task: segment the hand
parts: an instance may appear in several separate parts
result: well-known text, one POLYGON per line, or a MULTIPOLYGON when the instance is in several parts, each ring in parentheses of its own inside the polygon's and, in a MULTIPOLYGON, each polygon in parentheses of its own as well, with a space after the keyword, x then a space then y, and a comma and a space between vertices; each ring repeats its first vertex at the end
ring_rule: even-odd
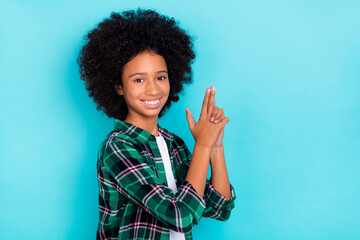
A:
MULTIPOLYGON (((214 108, 215 98, 215 89, 213 86, 211 89, 207 89, 204 99, 200 116, 198 122, 195 121, 191 112, 188 108, 186 111, 187 115, 186 115, 190 130, 194 138, 196 143, 200 145, 208 148, 212 148, 217 141, 226 124, 231 120, 220 115, 217 124, 210 122, 209 120, 212 114, 214 108), (212 88, 212 94, 210 92, 212 88)), ((222 142, 222 136, 221 139, 222 142)))
MULTIPOLYGON (((214 106, 209 121, 214 123, 216 124, 220 122, 224 119, 225 119, 224 110, 225 109, 220 108, 220 109, 216 106, 214 106)), ((224 134, 224 128, 223 128, 219 135, 219 136, 216 142, 213 147, 215 148, 217 147, 221 147, 223 146, 222 141, 224 134)), ((214 105, 215 103, 215 87, 213 87, 213 92, 212 90, 210 98, 213 98, 214 105)))

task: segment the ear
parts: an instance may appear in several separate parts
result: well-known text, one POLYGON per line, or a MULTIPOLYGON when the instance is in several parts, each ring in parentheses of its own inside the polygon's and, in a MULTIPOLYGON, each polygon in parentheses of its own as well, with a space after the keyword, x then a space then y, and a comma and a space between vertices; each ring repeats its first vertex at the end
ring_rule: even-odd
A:
POLYGON ((118 94, 119 95, 123 95, 123 90, 121 85, 117 85, 119 86, 115 86, 115 89, 118 94))

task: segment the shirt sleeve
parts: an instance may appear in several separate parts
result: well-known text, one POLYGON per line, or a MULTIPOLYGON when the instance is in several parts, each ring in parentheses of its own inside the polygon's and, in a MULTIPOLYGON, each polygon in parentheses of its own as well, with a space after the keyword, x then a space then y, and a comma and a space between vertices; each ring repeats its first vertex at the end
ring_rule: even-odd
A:
POLYGON ((236 198, 235 191, 232 185, 230 183, 230 188, 231 198, 228 200, 221 194, 217 191, 211 183, 211 179, 207 180, 205 190, 204 197, 206 204, 206 208, 204 211, 203 216, 207 218, 211 218, 222 221, 225 221, 229 219, 231 211, 235 206, 234 202, 236 198))
POLYGON ((127 143, 118 141, 120 142, 112 142, 105 147, 103 155, 103 161, 105 169, 116 182, 118 191, 130 200, 144 209, 172 229, 178 232, 185 233, 189 233, 195 224, 197 224, 203 214, 205 207, 205 203, 202 197, 200 196, 189 182, 184 181, 176 194, 167 186, 163 185, 162 181, 158 178, 152 168, 147 163, 139 151, 133 147, 131 143, 127 143))
MULTIPOLYGON (((211 183, 211 179, 209 180, 207 179, 204 192, 204 198, 206 205, 206 207, 202 215, 207 218, 211 218, 222 221, 225 221, 229 219, 231 211, 235 206, 235 202, 236 196, 235 191, 232 185, 230 183, 230 188, 231 198, 228 200, 222 195, 217 191, 211 183)), ((190 165, 192 154, 187 147, 184 142, 181 143, 184 144, 184 149, 187 157, 187 161, 182 164, 184 165, 180 167, 181 172, 180 176, 185 179, 187 171, 190 165)))

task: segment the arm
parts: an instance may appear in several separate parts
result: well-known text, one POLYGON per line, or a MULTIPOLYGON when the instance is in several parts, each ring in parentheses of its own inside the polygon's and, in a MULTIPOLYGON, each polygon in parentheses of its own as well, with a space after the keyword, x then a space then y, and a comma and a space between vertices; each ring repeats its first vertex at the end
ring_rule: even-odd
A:
POLYGON ((186 177, 186 181, 190 182, 194 187, 199 195, 203 196, 205 188, 207 174, 210 157, 210 152, 212 148, 216 142, 222 130, 229 121, 229 118, 224 118, 216 124, 210 122, 209 120, 212 113, 214 105, 212 99, 212 94, 210 89, 207 89, 203 103, 201 113, 198 122, 195 121, 191 112, 188 108, 186 111, 187 115, 186 115, 190 130, 195 140, 195 145, 191 163, 190 164, 186 177))
MULTIPOLYGON (((232 199, 231 198, 231 192, 229 180, 227 171, 226 166, 224 152, 224 147, 222 141, 224 134, 224 129, 223 127, 214 145, 211 150, 211 158, 210 162, 211 170, 211 183, 216 190, 228 200, 232 199)), ((225 117, 224 113, 224 109, 219 109, 215 104, 215 87, 212 87, 212 90, 209 102, 209 104, 213 105, 212 112, 209 121, 217 124, 222 121, 225 117)))
MULTIPOLYGON (((204 212, 204 216, 214 218, 220 220, 227 220, 230 216, 230 211, 234 208, 235 192, 232 185, 230 184, 225 162, 224 149, 222 141, 224 134, 224 128, 223 128, 216 142, 212 148, 211 153, 210 161, 211 171, 211 179, 207 182, 207 186, 206 188, 207 192, 205 200, 207 205, 207 207, 204 212)), ((224 113, 224 109, 220 109, 216 106, 214 106, 209 121, 217 124, 225 118, 224 113)), ((212 87, 212 93, 210 99, 211 104, 215 105, 215 87, 212 87)))
POLYGON ((222 146, 218 147, 214 147, 211 152, 211 158, 210 162, 211 170, 211 183, 218 192, 226 198, 226 200, 230 200, 231 196, 230 185, 227 171, 226 166, 224 154, 224 148, 225 147, 222 146))
POLYGON ((205 188, 209 162, 210 156, 210 148, 203 147, 198 145, 195 143, 193 154, 192 159, 193 157, 193 161, 191 161, 185 180, 189 182, 193 185, 197 192, 202 198, 204 193, 205 188))
POLYGON ((212 150, 210 163, 211 167, 211 179, 207 182, 206 191, 206 198, 205 196, 206 208, 203 214, 204 217, 213 218, 218 220, 225 221, 230 217, 231 210, 235 207, 234 202, 236 197, 234 188, 229 182, 228 174, 227 173, 224 155, 224 151, 223 147, 215 148, 215 146, 212 150))

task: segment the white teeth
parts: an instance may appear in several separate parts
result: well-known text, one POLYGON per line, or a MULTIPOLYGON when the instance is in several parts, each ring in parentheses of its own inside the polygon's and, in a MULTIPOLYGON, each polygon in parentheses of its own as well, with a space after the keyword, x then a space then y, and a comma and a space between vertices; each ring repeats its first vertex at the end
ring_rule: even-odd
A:
POLYGON ((146 104, 151 105, 157 104, 159 101, 160 100, 156 100, 154 101, 145 101, 146 104))

